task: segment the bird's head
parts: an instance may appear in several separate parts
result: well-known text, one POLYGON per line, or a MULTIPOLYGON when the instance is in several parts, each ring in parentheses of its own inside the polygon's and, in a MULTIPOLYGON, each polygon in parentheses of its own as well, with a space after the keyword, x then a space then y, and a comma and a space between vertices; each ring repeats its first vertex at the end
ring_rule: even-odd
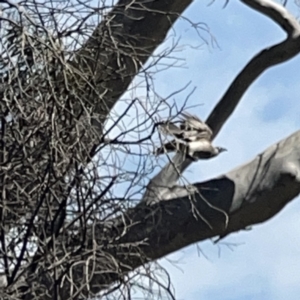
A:
POLYGON ((218 153, 219 153, 227 151, 227 149, 222 147, 216 147, 217 151, 218 149, 218 153))

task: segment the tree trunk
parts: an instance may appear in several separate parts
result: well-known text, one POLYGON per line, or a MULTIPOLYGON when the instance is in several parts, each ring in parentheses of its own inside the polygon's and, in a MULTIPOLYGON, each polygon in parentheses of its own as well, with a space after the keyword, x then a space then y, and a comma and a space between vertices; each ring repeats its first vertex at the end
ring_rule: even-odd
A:
MULTIPOLYGON (((176 185, 178 178, 191 163, 183 154, 177 153, 169 164, 165 167, 150 181, 143 199, 136 207, 127 211, 121 216, 104 222, 86 226, 85 245, 76 234, 79 230, 57 237, 55 232, 48 238, 60 241, 62 246, 56 249, 55 263, 51 265, 44 263, 52 254, 45 241, 44 253, 37 253, 19 281, 22 286, 9 285, 15 298, 25 291, 23 299, 33 299, 37 296, 46 299, 52 299, 59 294, 62 299, 77 298, 81 299, 91 297, 111 286, 116 281, 122 281, 129 272, 143 265, 196 242, 242 230, 248 226, 266 221, 277 213, 300 193, 300 131, 269 148, 250 162, 219 177, 205 182, 186 187, 176 185), (56 262, 62 263, 58 268, 62 274, 57 275, 56 262), (55 281, 53 275, 58 276, 60 281, 55 281), (68 264, 69 259, 75 263, 68 264)), ((78 161, 84 165, 94 153, 90 150, 103 143, 101 139, 103 124, 111 109, 126 90, 134 76, 140 71, 143 65, 164 39, 169 30, 184 10, 192 1, 181 0, 151 1, 128 1, 120 0, 116 6, 101 23, 70 64, 88 77, 71 74, 67 80, 73 92, 70 103, 75 107, 73 112, 76 117, 81 104, 80 93, 84 94, 86 102, 93 107, 91 115, 93 126, 74 131, 74 137, 78 138, 84 132, 80 147, 73 146, 74 139, 64 140, 62 144, 63 154, 68 153, 71 161, 66 162, 51 148, 55 143, 49 140, 48 157, 35 161, 37 172, 45 168, 42 180, 51 178, 67 200, 71 190, 66 189, 64 179, 78 164, 74 158, 78 152, 78 161), (91 95, 84 90, 90 80, 94 81, 91 95), (57 160, 64 163, 64 172, 59 173, 60 169, 55 164, 57 160), (98 137, 92 139, 89 134, 96 126, 98 137), (50 172, 47 163, 53 163, 56 174, 50 172), (71 149, 76 154, 70 155, 71 149)), ((247 4, 279 24, 287 32, 287 38, 282 42, 258 53, 238 75, 209 117, 207 122, 216 135, 237 106, 246 90, 258 76, 268 68, 291 58, 300 52, 300 26, 286 10, 271 0, 242 0, 247 4)), ((77 116, 67 128, 63 122, 68 118, 61 118, 59 107, 57 117, 49 129, 53 124, 67 135, 77 124, 77 116)), ((41 188, 41 203, 52 196, 49 185, 45 188, 41 188)), ((35 181, 23 172, 20 176, 24 186, 35 181)), ((64 209, 68 201, 63 202, 54 192, 55 203, 64 209)), ((29 152, 22 149, 16 153, 24 164, 23 156, 29 152)), ((34 213, 29 224, 25 224, 29 232, 35 219, 34 213)), ((20 126, 24 134, 27 125, 20 126)), ((44 181, 39 181, 40 186, 44 187, 44 181)), ((39 140, 44 143, 43 134, 39 140)), ((35 149, 43 148, 36 144, 35 149)))

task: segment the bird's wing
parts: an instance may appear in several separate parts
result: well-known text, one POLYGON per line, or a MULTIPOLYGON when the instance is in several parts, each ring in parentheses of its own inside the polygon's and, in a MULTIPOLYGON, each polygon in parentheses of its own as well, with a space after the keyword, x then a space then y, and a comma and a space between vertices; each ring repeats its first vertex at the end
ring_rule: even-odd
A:
POLYGON ((190 140, 189 139, 185 139, 184 135, 185 131, 180 128, 173 123, 171 122, 166 122, 159 125, 159 129, 162 134, 166 135, 170 135, 174 137, 174 140, 171 141, 164 144, 160 147, 155 150, 153 154, 158 155, 168 152, 177 151, 183 147, 185 147, 186 142, 190 140))
POLYGON ((199 138, 204 138, 210 140, 212 135, 212 131, 207 124, 202 121, 201 119, 196 116, 190 114, 186 112, 181 114, 184 118, 184 122, 183 126, 187 127, 186 128, 186 132, 196 130, 197 134, 192 135, 199 138))
POLYGON ((177 142, 179 141, 173 140, 164 144, 160 147, 157 148, 154 152, 155 155, 158 155, 170 152, 172 152, 176 150, 182 149, 185 145, 182 143, 177 142))
POLYGON ((188 123, 191 126, 195 128, 196 128, 202 124, 204 123, 201 119, 196 116, 191 114, 187 112, 183 112, 180 114, 182 114, 184 122, 188 123))
POLYGON ((183 134, 183 130, 179 128, 179 127, 174 124, 170 122, 166 122, 166 123, 160 125, 159 128, 162 133, 166 135, 171 135, 179 137, 183 134))
POLYGON ((196 130, 189 130, 191 131, 186 131, 183 133, 183 137, 182 139, 187 142, 193 142, 198 140, 202 140, 202 139, 210 141, 211 139, 211 132, 206 130, 202 131, 196 130))

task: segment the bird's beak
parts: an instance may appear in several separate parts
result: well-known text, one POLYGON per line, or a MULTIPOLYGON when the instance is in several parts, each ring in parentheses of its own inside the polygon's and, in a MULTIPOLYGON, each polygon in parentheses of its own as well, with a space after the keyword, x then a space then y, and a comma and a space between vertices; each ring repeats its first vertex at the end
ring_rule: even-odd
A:
POLYGON ((220 152, 224 152, 228 150, 225 148, 220 147, 219 150, 220 152))

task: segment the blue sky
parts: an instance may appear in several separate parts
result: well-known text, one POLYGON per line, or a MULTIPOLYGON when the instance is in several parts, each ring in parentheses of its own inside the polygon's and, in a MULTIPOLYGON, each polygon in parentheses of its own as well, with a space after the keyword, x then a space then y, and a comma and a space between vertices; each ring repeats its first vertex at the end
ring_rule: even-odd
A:
MULTIPOLYGON (((249 231, 232 234, 216 246, 209 241, 190 246, 159 261, 169 271, 175 291, 176 299, 194 300, 199 299, 226 300, 240 299, 244 300, 253 299, 263 300, 299 299, 300 289, 300 221, 299 214, 300 206, 299 199, 296 199, 274 218, 263 224, 255 226, 249 231), (198 246, 204 254, 199 255, 198 246), (175 266, 169 260, 176 260, 175 266)), ((179 20, 170 34, 174 39, 180 38, 180 45, 185 45, 181 52, 177 52, 176 56, 184 59, 184 67, 166 70, 154 76, 156 91, 161 95, 168 95, 191 81, 190 85, 186 90, 170 98, 170 103, 182 104, 187 94, 196 86, 196 90, 189 99, 188 106, 198 105, 191 112, 205 119, 223 94, 236 75, 257 52, 282 40, 285 36, 279 27, 267 18, 252 10, 238 1, 231 0, 223 10, 224 1, 216 1, 210 5, 211 0, 194 2, 186 11, 184 16, 196 23, 201 22, 206 24, 219 46, 212 45, 209 35, 199 31, 210 42, 205 45, 189 22, 183 19, 179 20)), ((198 182, 224 173, 251 159, 270 145, 298 130, 300 126, 300 55, 287 63, 273 67, 267 71, 250 87, 233 115, 223 128, 214 143, 228 148, 228 152, 213 160, 197 162, 190 167, 185 175, 191 182, 198 182)), ((289 10, 299 17, 299 9, 290 1, 289 10)), ((162 48, 171 43, 170 38, 162 48)))

